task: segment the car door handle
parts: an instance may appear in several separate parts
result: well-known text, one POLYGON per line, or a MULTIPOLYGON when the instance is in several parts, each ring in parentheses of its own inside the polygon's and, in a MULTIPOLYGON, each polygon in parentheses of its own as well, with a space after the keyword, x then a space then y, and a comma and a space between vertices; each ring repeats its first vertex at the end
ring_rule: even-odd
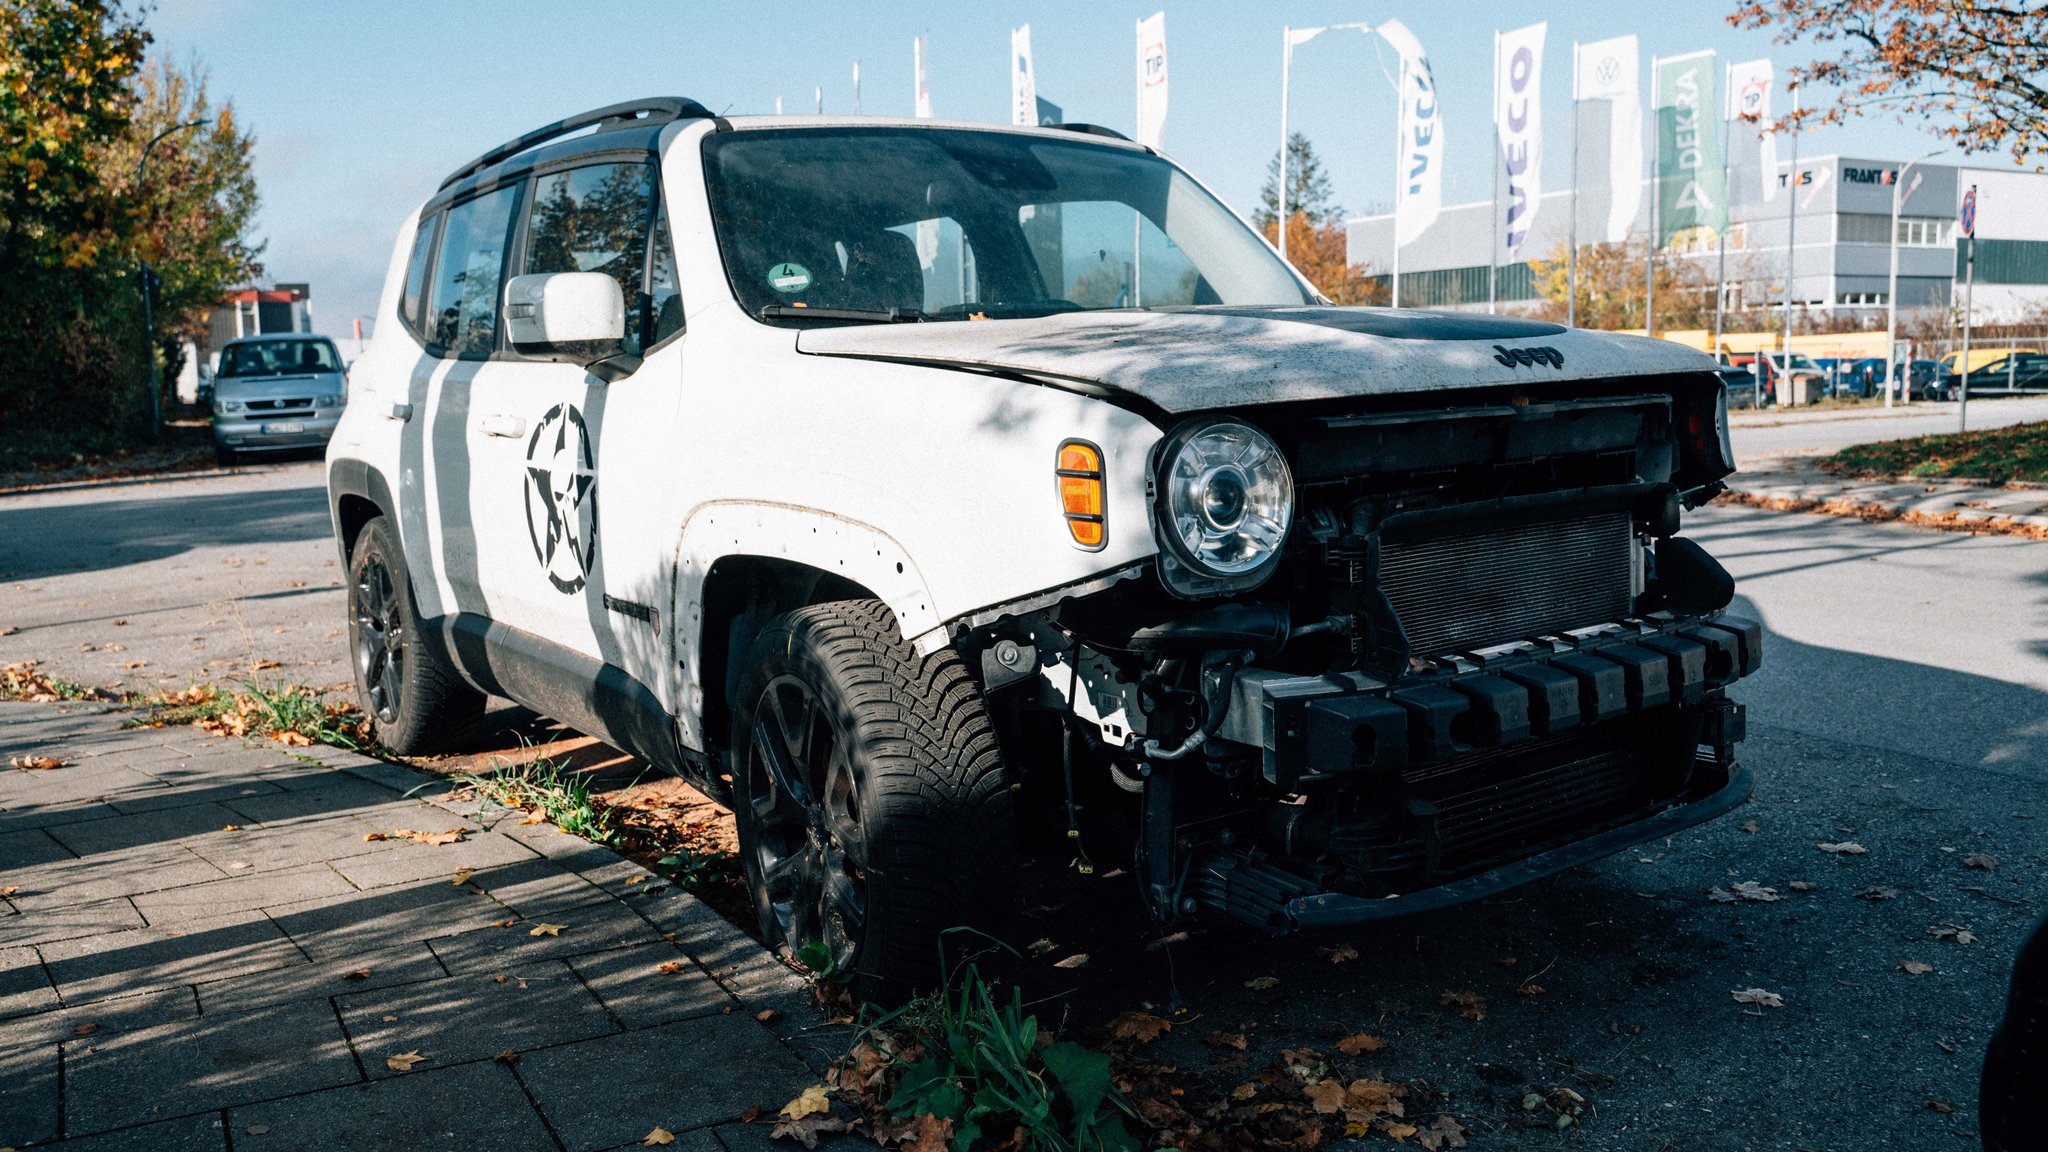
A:
POLYGON ((524 418, 514 415, 492 414, 481 417, 478 422, 478 428, 485 435, 511 438, 515 438, 524 434, 526 427, 524 418))
POLYGON ((413 406, 409 403, 394 403, 389 406, 388 417, 401 422, 409 421, 413 414, 413 406))

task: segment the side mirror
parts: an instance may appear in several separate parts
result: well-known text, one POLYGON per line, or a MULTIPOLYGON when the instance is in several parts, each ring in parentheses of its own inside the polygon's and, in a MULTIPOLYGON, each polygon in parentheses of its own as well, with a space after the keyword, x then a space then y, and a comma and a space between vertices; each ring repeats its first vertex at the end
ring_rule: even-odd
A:
POLYGON ((515 276, 505 288, 505 313, 510 341, 522 355, 586 364, 618 353, 625 334, 625 303, 619 284, 607 274, 591 272, 567 272, 515 276))

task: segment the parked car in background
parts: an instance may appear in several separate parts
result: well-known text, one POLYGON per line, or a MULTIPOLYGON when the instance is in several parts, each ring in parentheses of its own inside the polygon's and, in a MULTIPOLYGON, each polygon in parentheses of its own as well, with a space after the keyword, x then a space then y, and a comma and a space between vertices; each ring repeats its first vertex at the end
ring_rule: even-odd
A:
POLYGON ((243 454, 324 447, 332 435, 345 402, 346 384, 343 366, 332 340, 320 335, 267 335, 233 340, 222 347, 212 379, 211 407, 217 460, 224 465, 236 463, 243 454))
MULTIPOLYGON (((1969 374, 1969 388, 1973 394, 1997 393, 2006 391, 2035 392, 2048 391, 2048 354, 2021 352, 1978 364, 1969 374)), ((1936 387, 1943 399, 1956 399, 1963 379, 1952 371, 1945 371, 1937 378, 1936 387)))
POLYGON ((1726 365, 1717 371, 1725 387, 1727 405, 1731 408, 1749 408, 1767 405, 1772 401, 1767 389, 1761 387, 1752 369, 1726 365))
POLYGON ((1779 387, 1781 374, 1786 374, 1797 389, 1805 394, 1796 398, 1798 402, 1810 402, 1821 397, 1827 381, 1826 373, 1810 358, 1796 353, 1788 357, 1783 354, 1751 353, 1731 357, 1731 365, 1748 370, 1754 365, 1761 364, 1765 391, 1769 402, 1782 403, 1789 401, 1785 390, 1779 387))

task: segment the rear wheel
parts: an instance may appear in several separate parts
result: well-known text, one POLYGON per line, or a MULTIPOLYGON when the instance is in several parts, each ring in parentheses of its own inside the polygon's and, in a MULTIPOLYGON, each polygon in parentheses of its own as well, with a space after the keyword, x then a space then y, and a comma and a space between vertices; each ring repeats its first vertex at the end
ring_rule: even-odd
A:
POLYGON ((435 646, 423 636, 403 557, 390 522, 381 516, 372 519, 360 530, 350 561, 349 610, 351 646, 360 700, 379 744, 401 754, 418 755, 460 750, 475 741, 487 697, 464 681, 435 646))
POLYGON ((233 449, 222 444, 216 443, 215 448, 216 461, 219 466, 228 467, 236 465, 239 461, 239 454, 233 449))
MULTIPOLYGON (((900 634, 891 610, 877 601, 845 601, 808 607, 777 618, 758 639, 735 711, 731 758, 736 820, 745 872, 763 935, 825 978, 851 978, 859 999, 884 1004, 899 1002, 938 980, 940 934, 958 925, 1000 932, 1014 903, 1014 826, 1008 781, 979 689, 952 650, 921 657, 900 634)), ((974 946, 965 940, 947 948, 949 957, 974 946)))

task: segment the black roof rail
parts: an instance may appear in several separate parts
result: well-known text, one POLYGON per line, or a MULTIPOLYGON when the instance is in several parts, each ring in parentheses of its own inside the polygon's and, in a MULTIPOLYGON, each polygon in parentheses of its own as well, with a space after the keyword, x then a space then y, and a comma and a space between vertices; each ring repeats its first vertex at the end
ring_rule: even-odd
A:
POLYGON ((632 123, 659 124, 688 119, 712 119, 714 114, 696 101, 681 97, 653 97, 605 106, 572 116, 524 134, 486 152, 448 176, 441 185, 442 189, 545 142, 594 125, 624 126, 632 123))
POLYGON ((1047 127, 1090 135, 1107 137, 1132 143, 1129 137, 1113 129, 1095 124, 1080 122, 1068 122, 1047 127))

